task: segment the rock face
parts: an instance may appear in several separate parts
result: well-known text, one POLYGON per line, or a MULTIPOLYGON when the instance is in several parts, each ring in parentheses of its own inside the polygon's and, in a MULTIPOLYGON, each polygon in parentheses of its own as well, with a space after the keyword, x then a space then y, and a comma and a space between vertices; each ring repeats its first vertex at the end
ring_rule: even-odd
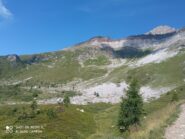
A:
MULTIPOLYGON (((185 29, 183 29, 177 30, 171 27, 164 25, 166 26, 159 26, 148 32, 149 33, 139 35, 131 36, 121 39, 112 39, 108 37, 101 36, 97 36, 90 39, 84 42, 74 45, 76 46, 68 49, 69 50, 74 50, 83 48, 78 58, 76 59, 81 59, 78 61, 83 61, 87 59, 96 57, 100 55, 104 55, 108 57, 109 58, 130 58, 135 57, 139 58, 158 51, 164 49, 168 51, 167 49, 171 49, 171 47, 180 47, 184 46, 185 40, 185 29)), ((7 60, 12 63, 22 62, 27 64, 31 64, 46 60, 50 58, 52 59, 53 57, 42 55, 35 55, 29 56, 29 58, 22 60, 22 56, 20 59, 17 55, 7 55, 7 60)))
POLYGON ((99 36, 97 36, 92 38, 88 41, 91 42, 107 42, 111 41, 111 39, 107 37, 99 36))
MULTIPOLYGON (((10 69, 14 69, 17 68, 25 66, 24 65, 24 63, 18 55, 14 54, 10 55, 7 55, 5 58, 5 60, 10 67, 10 69)), ((5 65, 4 66, 5 68, 5 65)))
MULTIPOLYGON (((160 49, 164 46, 163 43, 165 43, 169 40, 175 39, 175 41, 179 41, 177 40, 180 39, 184 37, 184 34, 182 37, 183 32, 185 32, 183 29, 179 30, 177 30, 174 28, 165 25, 163 26, 159 26, 155 28, 147 33, 139 35, 131 36, 126 38, 120 39, 116 39, 114 40, 107 37, 101 37, 103 36, 95 37, 87 41, 77 45, 75 46, 80 47, 87 47, 106 48, 111 48, 115 50, 120 50, 124 47, 130 47, 144 50, 142 49, 160 49)), ((166 44, 165 45, 166 47, 166 44)))
POLYGON ((159 26, 150 31, 151 32, 145 33, 148 34, 157 35, 161 35, 171 33, 176 32, 176 29, 169 26, 163 25, 161 26, 159 26))
MULTIPOLYGON (((83 58, 87 59, 91 57, 95 57, 99 54, 103 54, 107 56, 107 57, 120 58, 130 58, 137 57, 137 58, 145 56, 149 54, 155 53, 161 51, 161 50, 166 51, 165 56, 168 55, 168 51, 174 49, 176 50, 181 48, 184 47, 185 39, 185 29, 181 29, 177 30, 171 27, 167 26, 158 26, 152 30, 147 33, 139 35, 131 36, 121 39, 113 39, 106 37, 99 36, 97 37, 92 38, 86 41, 76 45, 70 49, 79 49, 84 48, 88 51, 84 51, 84 54, 81 54, 81 58, 79 59, 83 59, 83 58)), ((152 56, 148 58, 152 58, 153 61, 154 56, 152 56)), ((176 52, 175 50, 173 54, 177 53, 176 52)), ((159 55, 154 55, 157 56, 159 55)))
POLYGON ((7 58, 8 61, 13 62, 17 62, 21 61, 19 57, 20 56, 15 55, 17 54, 11 54, 13 55, 8 55, 7 58))

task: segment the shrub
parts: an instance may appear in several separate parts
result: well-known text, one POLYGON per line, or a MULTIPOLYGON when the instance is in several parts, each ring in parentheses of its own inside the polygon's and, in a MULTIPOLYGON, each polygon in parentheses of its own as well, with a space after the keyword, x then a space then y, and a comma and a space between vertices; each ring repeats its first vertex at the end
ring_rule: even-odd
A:
POLYGON ((47 111, 47 115, 49 119, 52 119, 57 117, 57 116, 56 112, 52 109, 48 109, 47 111))
POLYGON ((70 103, 70 99, 68 95, 65 95, 64 98, 63 102, 66 107, 68 107, 70 103))

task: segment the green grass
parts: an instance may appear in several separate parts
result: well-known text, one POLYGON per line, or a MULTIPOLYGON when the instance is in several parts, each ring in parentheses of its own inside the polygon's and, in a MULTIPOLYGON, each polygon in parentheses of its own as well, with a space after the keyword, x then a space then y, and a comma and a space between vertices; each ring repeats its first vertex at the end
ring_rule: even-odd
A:
MULTIPOLYGON (((37 56, 38 60, 35 59, 35 64, 25 66, 24 64, 18 63, 18 67, 10 68, 10 64, 4 59, 0 57, 0 74, 4 79, 9 80, 23 80, 30 77, 34 77, 26 83, 29 85, 38 85, 47 86, 51 84, 61 84, 69 82, 77 78, 82 78, 80 79, 87 80, 92 79, 103 76, 107 73, 107 69, 102 69, 95 66, 89 66, 92 65, 103 65, 110 64, 108 58, 102 55, 97 54, 97 58, 91 59, 87 59, 84 63, 85 67, 82 67, 79 63, 77 59, 79 55, 85 53, 90 50, 82 49, 72 51, 64 51, 52 53, 39 54, 35 56, 37 56), (44 60, 39 60, 39 59, 46 59, 44 60)), ((184 62, 185 56, 184 51, 178 55, 163 62, 159 63, 153 63, 145 65, 141 67, 131 69, 127 66, 123 66, 115 69, 110 74, 104 81, 108 81, 107 80, 115 82, 127 81, 129 82, 132 76, 134 76, 139 79, 141 84, 144 85, 148 84, 155 87, 164 86, 169 86, 174 84, 181 85, 185 77, 185 73, 184 69, 185 67, 184 62)), ((21 56, 23 61, 28 61, 34 56, 21 56)))
MULTIPOLYGON (((74 51, 60 51, 51 53, 47 53, 32 55, 28 55, 20 56, 20 57, 22 61, 14 62, 10 62, 5 58, 7 57, 0 57, 0 74, 1 80, 12 81, 16 82, 18 81, 22 81, 28 78, 32 77, 32 79, 26 82, 21 83, 30 86, 38 85, 43 86, 48 86, 51 84, 64 84, 68 82, 72 81, 77 78, 79 78, 83 80, 87 80, 95 78, 102 76, 106 74, 107 70, 96 67, 91 68, 87 66, 83 67, 79 64, 78 60, 78 56, 82 54, 88 50, 79 50, 81 49, 74 51)), ((94 64, 104 64, 108 62, 107 58, 103 56, 98 56, 97 59, 94 64)))
MULTIPOLYGON (((112 139, 116 138, 135 139, 155 139, 155 137, 162 139, 166 126, 172 123, 176 119, 179 112, 179 103, 185 99, 185 86, 183 85, 163 95, 157 100, 152 100, 144 105, 145 114, 142 119, 141 124, 137 131, 128 132, 123 134, 120 133, 117 127, 117 121, 119 108, 119 104, 115 105, 100 103, 102 104, 90 104, 86 106, 78 106, 72 105, 66 109, 65 107, 65 112, 61 112, 60 109, 61 106, 55 105, 39 106, 40 112, 35 118, 28 118, 24 120, 17 120, 23 111, 23 106, 28 114, 32 112, 29 105, 18 105, 12 106, 0 105, 0 138, 15 139, 22 139, 26 138, 30 139, 45 138, 56 138, 89 139, 105 139, 109 138, 112 139), (45 129, 43 134, 34 134, 28 137, 28 134, 5 134, 4 129, 6 125, 39 125, 46 125, 45 129), (47 115, 47 110, 51 110, 56 113, 56 117, 50 119, 47 115), (174 93, 177 93, 179 98, 179 102, 171 102, 172 97, 174 93), (85 113, 78 111, 77 108, 85 110, 85 113)), ((12 87, 13 88, 1 88, 1 95, 8 100, 16 100, 20 101, 24 96, 19 89, 21 89, 12 87), (19 93, 14 96, 15 90, 19 93)), ((29 92, 32 94, 30 98, 32 98, 33 92, 29 92)), ((40 93, 38 97, 43 96, 40 93)), ((73 92, 67 92, 70 93, 73 95, 73 92)))
POLYGON ((75 79, 76 78, 80 78, 84 80, 88 80, 90 79, 99 77, 104 75, 107 71, 103 69, 101 69, 94 67, 93 68, 87 67, 82 67, 76 59, 76 56, 77 54, 73 52, 63 52, 61 55, 63 54, 63 56, 56 59, 50 59, 45 61, 41 61, 35 64, 29 65, 26 66, 28 67, 21 71, 17 74, 12 77, 14 79, 23 80, 27 78, 32 77, 32 79, 28 81, 27 81, 26 85, 36 85, 47 86, 51 84, 60 84, 69 82, 75 79), (51 68, 49 67, 48 66, 48 65, 52 67, 51 68))
POLYGON ((139 131, 132 131, 129 133, 120 134, 118 130, 116 125, 117 123, 117 119, 118 115, 119 105, 115 105, 100 113, 96 114, 95 119, 97 126, 96 133, 90 136, 88 139, 94 139, 92 138, 100 139, 104 139, 108 138, 112 139, 117 138, 139 139, 159 139, 163 137, 166 126, 170 124, 176 119, 179 112, 179 103, 183 100, 185 100, 185 97, 184 86, 182 86, 170 92, 165 95, 162 95, 161 98, 152 101, 148 103, 145 103, 144 106, 145 114, 142 120, 141 125, 138 130, 139 131), (175 92, 178 92, 178 95, 180 99, 179 102, 174 103, 171 102, 172 97, 175 92))
POLYGON ((0 57, 0 78, 11 78, 11 76, 15 75, 21 71, 21 69, 22 69, 26 66, 20 61, 16 61, 18 62, 12 61, 12 62, 6 59, 8 58, 5 57, 0 57))
POLYGON ((133 69, 126 66, 123 66, 118 68, 111 72, 108 78, 106 79, 113 79, 113 81, 118 82, 124 80, 129 82, 132 76, 140 80, 141 85, 145 85, 148 84, 155 87, 167 86, 174 85, 182 85, 183 81, 184 83, 185 73, 185 69, 184 71, 185 66, 184 62, 185 56, 184 52, 180 54, 163 62, 159 63, 153 63, 142 66, 137 68, 133 68, 133 69))
POLYGON ((110 62, 107 57, 102 55, 103 56, 98 56, 98 57, 93 59, 89 59, 84 62, 84 65, 88 66, 89 65, 94 65, 99 66, 104 65, 108 65, 110 62))
MULTIPOLYGON (((55 93, 49 93, 47 92, 39 93, 38 98, 39 99, 43 100, 41 99, 46 99, 57 98, 55 97, 60 98, 62 97, 62 99, 65 95, 69 95, 67 96, 72 97, 78 95, 77 92, 71 91, 58 91, 55 93)), ((36 91, 35 89, 34 91, 36 91)))
MULTIPOLYGON (((48 139, 53 138, 61 139, 65 138, 74 139, 84 139, 88 136, 94 133, 96 129, 96 125, 94 119, 94 114, 104 110, 108 107, 110 107, 110 105, 106 104, 95 104, 97 105, 83 106, 76 106, 70 105, 70 106, 66 108, 65 106, 64 111, 65 112, 60 112, 60 106, 55 105, 45 106, 39 106, 40 112, 35 118, 30 118, 23 120, 17 120, 17 118, 22 112, 22 107, 24 107, 20 105, 18 106, 1 106, 0 109, 0 138, 5 139, 26 139, 24 138, 31 139, 37 139, 44 138, 48 139), (16 126, 21 125, 44 125, 44 133, 40 134, 15 134, 17 133, 11 134, 5 134, 5 126, 7 125, 12 125, 16 126), (50 119, 47 115, 47 109, 51 109, 56 113, 56 117, 50 119), (83 113, 77 110, 77 108, 86 110, 85 111, 84 113, 83 113), (18 110, 17 112, 13 112, 14 108, 17 108, 18 110)), ((26 107, 25 105, 26 111, 28 114, 31 110, 27 104, 26 107)))
MULTIPOLYGON (((171 98, 175 92, 178 92, 179 101, 180 102, 185 99, 185 86, 182 86, 166 94, 161 96, 161 98, 154 100, 149 103, 145 103, 144 107, 145 113, 145 118, 143 118, 140 126, 137 131, 128 132, 128 133, 121 134, 116 126, 119 108, 119 104, 115 105, 101 103, 99 104, 90 104, 86 106, 79 106, 71 105, 62 112, 60 110, 61 106, 57 105, 53 105, 39 106, 40 112, 35 118, 28 118, 24 120, 17 120, 23 111, 22 105, 8 106, 4 105, 0 106, 0 138, 5 139, 22 139, 26 138, 30 139, 49 138, 56 138, 86 139, 119 139, 123 138, 128 139, 155 139, 155 137, 160 139, 164 134, 164 129, 176 119, 179 112, 179 104, 178 102, 174 103, 171 102, 171 98), (34 134, 30 136, 29 134, 5 134, 4 129, 6 125, 45 125, 44 134, 34 134), (46 115, 48 110, 54 111, 57 117, 50 118, 46 115), (85 109, 84 114, 76 109, 85 109), (18 110, 15 112, 15 108, 18 110)), ((29 105, 24 105, 26 112, 28 113, 32 112, 29 105)))
POLYGON ((58 97, 63 97, 67 94, 69 97, 73 97, 73 96, 77 95, 77 92, 71 91, 59 91, 55 93, 42 92, 37 89, 25 89, 17 85, 13 85, 9 86, 0 86, 0 103, 5 104, 3 103, 10 102, 31 102, 35 96, 38 99, 46 99, 58 97))
POLYGON ((172 108, 167 107, 169 108, 165 110, 168 111, 166 114, 168 114, 170 113, 168 113, 170 109, 172 110, 172 114, 171 112, 167 119, 165 120, 164 120, 163 124, 162 124, 156 128, 150 131, 147 139, 156 139, 156 137, 159 139, 164 139, 165 130, 167 127, 168 126, 172 125, 178 117, 180 113, 180 106, 179 103, 175 104, 175 107, 173 107, 169 106, 172 108))
POLYGON ((27 90, 23 89, 18 86, 0 86, 0 103, 3 103, 9 101, 15 101, 13 102, 20 101, 28 102, 31 101, 33 99, 35 92, 38 96, 39 95, 43 94, 39 91, 35 90, 27 90))

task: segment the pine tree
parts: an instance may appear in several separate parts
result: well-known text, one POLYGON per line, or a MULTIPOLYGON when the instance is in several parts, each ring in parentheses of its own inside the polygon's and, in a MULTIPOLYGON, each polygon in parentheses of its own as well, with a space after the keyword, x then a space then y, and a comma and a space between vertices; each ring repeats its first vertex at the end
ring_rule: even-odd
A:
POLYGON ((32 111, 35 111, 37 108, 37 104, 36 100, 33 100, 31 106, 32 111))
POLYGON ((176 92, 172 95, 171 102, 177 102, 179 99, 178 94, 176 92))
POLYGON ((142 97, 139 93, 139 88, 137 80, 133 80, 130 84, 130 85, 126 93, 126 97, 128 98, 122 98, 122 102, 121 102, 119 115, 118 120, 118 126, 120 130, 120 131, 124 132, 123 131, 129 130, 129 127, 135 125, 133 126, 138 126, 136 125, 140 124, 140 120, 143 113, 143 101, 142 97))
POLYGON ((32 110, 30 117, 33 118, 35 117, 37 112, 36 113, 37 106, 38 108, 37 101, 35 100, 33 100, 31 106, 30 106, 32 110))
POLYGON ((70 103, 70 99, 68 95, 65 95, 64 98, 63 102, 66 107, 68 107, 68 106, 70 103))

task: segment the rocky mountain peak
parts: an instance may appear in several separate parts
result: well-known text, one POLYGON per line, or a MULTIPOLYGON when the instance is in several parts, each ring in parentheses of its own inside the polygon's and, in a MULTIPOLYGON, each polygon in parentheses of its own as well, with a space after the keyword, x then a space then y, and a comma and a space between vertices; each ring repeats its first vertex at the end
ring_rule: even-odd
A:
POLYGON ((14 54, 10 55, 7 55, 7 60, 11 62, 15 62, 20 61, 20 59, 18 55, 14 54))
POLYGON ((146 33, 147 34, 157 35, 161 35, 171 33, 176 32, 176 29, 166 25, 163 25, 159 26, 146 33))
POLYGON ((108 37, 101 36, 97 36, 92 38, 88 41, 93 42, 107 42, 112 40, 108 37))

